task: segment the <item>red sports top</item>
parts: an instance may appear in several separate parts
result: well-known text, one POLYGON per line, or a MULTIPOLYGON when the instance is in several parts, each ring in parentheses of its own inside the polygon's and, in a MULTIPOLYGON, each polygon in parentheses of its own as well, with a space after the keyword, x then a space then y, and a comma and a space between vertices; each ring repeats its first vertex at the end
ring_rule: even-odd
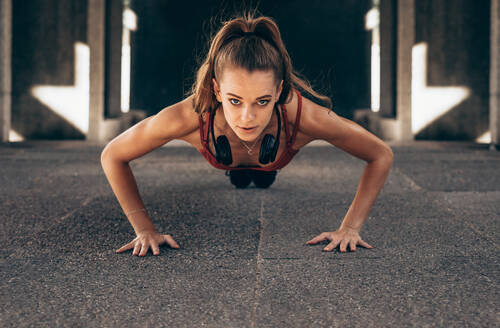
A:
POLYGON ((219 169, 228 170, 241 170, 246 169, 266 171, 272 171, 280 169, 287 165, 299 150, 293 149, 292 147, 294 143, 299 126, 301 113, 302 99, 300 92, 298 90, 294 89, 298 97, 298 105, 295 124, 292 135, 290 137, 290 130, 287 117, 287 113, 285 105, 281 105, 281 109, 283 114, 283 120, 285 123, 285 130, 287 143, 286 144, 286 148, 282 153, 280 157, 270 164, 264 167, 258 166, 232 167, 218 163, 215 157, 209 149, 209 132, 210 116, 204 124, 200 114, 199 118, 200 136, 203 147, 200 152, 212 166, 219 169))

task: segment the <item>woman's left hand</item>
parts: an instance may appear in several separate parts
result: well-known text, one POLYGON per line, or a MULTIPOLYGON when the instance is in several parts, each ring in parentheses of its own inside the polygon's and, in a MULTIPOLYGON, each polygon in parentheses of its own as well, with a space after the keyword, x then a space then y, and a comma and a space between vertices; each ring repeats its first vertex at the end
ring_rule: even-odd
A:
POLYGON ((306 243, 306 245, 311 245, 316 244, 325 240, 331 241, 322 251, 331 251, 335 248, 340 244, 340 251, 345 253, 349 244, 351 251, 356 251, 356 244, 366 248, 374 248, 370 245, 367 242, 363 241, 356 230, 347 228, 341 228, 331 232, 324 232, 315 237, 306 243))

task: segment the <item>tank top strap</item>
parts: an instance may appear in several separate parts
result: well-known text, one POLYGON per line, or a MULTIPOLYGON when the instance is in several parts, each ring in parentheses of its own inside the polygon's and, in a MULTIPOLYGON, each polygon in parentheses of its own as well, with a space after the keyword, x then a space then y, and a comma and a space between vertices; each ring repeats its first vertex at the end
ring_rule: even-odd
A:
POLYGON ((202 143, 206 148, 208 145, 208 135, 209 121, 210 115, 208 115, 209 118, 205 121, 207 122, 203 122, 202 116, 200 113, 199 118, 199 122, 200 138, 202 142, 202 143))
POLYGON ((290 145, 291 146, 294 144, 297 133, 299 129, 301 113, 302 105, 302 97, 299 91, 295 89, 296 94, 297 92, 298 100, 298 107, 297 109, 296 118, 294 126, 293 133, 291 138, 290 145))
POLYGON ((287 111, 285 105, 283 105, 285 104, 281 105, 283 115, 283 119, 284 123, 286 137, 287 143, 288 146, 290 139, 289 125, 287 115, 287 111))

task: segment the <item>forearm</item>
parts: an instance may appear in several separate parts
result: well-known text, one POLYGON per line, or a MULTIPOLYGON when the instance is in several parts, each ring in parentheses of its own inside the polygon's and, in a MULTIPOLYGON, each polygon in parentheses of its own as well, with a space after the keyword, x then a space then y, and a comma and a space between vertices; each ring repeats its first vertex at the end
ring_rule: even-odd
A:
POLYGON ((392 157, 389 158, 385 157, 367 164, 364 171, 354 199, 340 227, 353 229, 359 232, 364 223, 368 217, 370 211, 375 201, 383 186, 392 166, 392 157))
POLYGON ((134 211, 145 207, 139 193, 136 181, 129 164, 109 158, 102 158, 101 163, 105 174, 118 201, 121 206, 124 213, 134 212, 127 216, 128 219, 136 233, 146 230, 155 230, 154 226, 147 212, 143 211, 134 211))

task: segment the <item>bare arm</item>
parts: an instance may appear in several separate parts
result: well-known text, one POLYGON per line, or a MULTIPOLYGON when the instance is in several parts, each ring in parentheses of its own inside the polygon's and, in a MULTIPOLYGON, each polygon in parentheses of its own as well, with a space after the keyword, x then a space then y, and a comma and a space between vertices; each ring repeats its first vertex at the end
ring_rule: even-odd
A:
MULTIPOLYGON (((339 230, 357 235, 365 222, 372 207, 385 182, 393 162, 393 153, 389 146, 377 137, 354 122, 339 116, 333 112, 304 98, 304 118, 301 122, 301 130, 315 139, 322 139, 343 150, 367 162, 365 169, 352 204, 344 218, 339 230)), ((342 252, 346 250, 346 242, 336 237, 324 250, 330 250, 334 248, 340 243, 342 252)), ((351 250, 355 249, 355 245, 350 241, 351 250)), ((317 242, 316 238, 311 241, 317 242)))
POLYGON ((143 232, 156 232, 151 219, 146 211, 136 211, 145 207, 140 196, 135 178, 129 166, 129 162, 148 153, 174 139, 179 139, 195 130, 198 123, 197 114, 192 110, 191 99, 187 98, 183 101, 164 109, 157 114, 143 120, 121 134, 108 143, 101 154, 101 163, 106 176, 125 214, 131 212, 128 218, 137 236, 143 232))

